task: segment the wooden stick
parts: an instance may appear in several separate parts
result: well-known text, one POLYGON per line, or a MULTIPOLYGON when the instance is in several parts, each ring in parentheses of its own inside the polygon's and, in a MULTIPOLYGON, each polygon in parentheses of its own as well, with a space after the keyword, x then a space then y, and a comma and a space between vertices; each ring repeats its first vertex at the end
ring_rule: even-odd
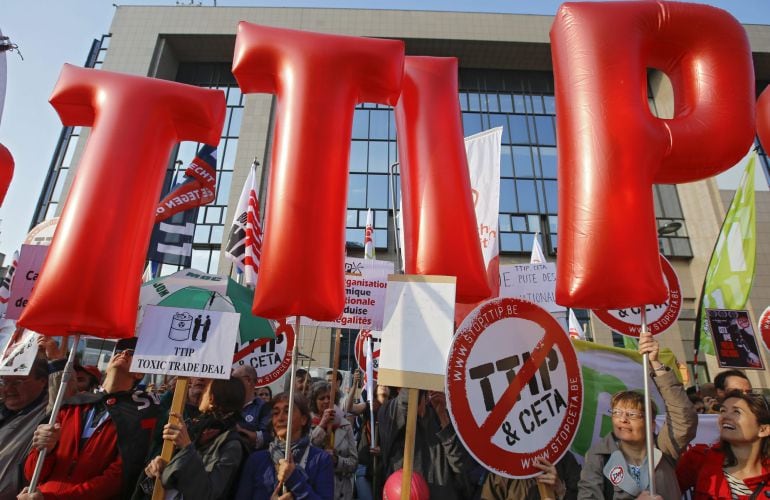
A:
POLYGON ((538 482, 537 484, 539 493, 541 500, 554 500, 556 499, 555 495, 554 490, 551 486, 538 482))
MULTIPOLYGON (((334 328, 335 335, 334 354, 332 377, 330 392, 330 408, 335 410, 335 402, 337 390, 337 382, 340 357, 341 343, 341 332, 339 328, 334 328)), ((333 420, 327 424, 327 432, 329 445, 330 449, 334 449, 334 420, 333 420)))
MULTIPOLYGON (((189 380, 189 377, 178 377, 176 382, 174 395, 172 401, 170 411, 179 415, 183 414, 186 399, 189 380)), ((161 453, 161 457, 166 465, 171 459, 174 452, 174 443, 170 440, 164 440, 161 453)), ((161 482, 160 476, 158 476, 155 482, 152 496, 152 500, 163 500, 165 496, 165 491, 161 482)), ((169 414, 168 422, 172 424, 179 424, 179 418, 169 414)))
POLYGON ((408 399, 406 428, 404 450, 404 456, 402 473, 401 496, 401 500, 410 500, 411 484, 411 479, 413 467, 414 444, 416 432, 416 425, 418 406, 419 389, 409 388, 408 399))

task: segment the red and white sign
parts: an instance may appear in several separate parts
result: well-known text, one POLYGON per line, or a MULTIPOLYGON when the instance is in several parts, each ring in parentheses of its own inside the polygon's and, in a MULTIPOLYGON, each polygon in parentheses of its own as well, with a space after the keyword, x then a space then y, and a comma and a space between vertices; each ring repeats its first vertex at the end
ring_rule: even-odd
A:
POLYGON ((361 330, 356 338, 354 349, 354 353, 356 361, 361 370, 366 371, 366 365, 367 361, 366 354, 366 343, 372 338, 373 378, 376 382, 378 372, 381 338, 381 333, 367 330, 361 330))
POLYGON ((294 343, 296 338, 293 326, 284 319, 274 322, 275 339, 256 339, 242 344, 238 341, 236 345, 236 352, 233 358, 233 369, 248 364, 254 367, 257 373, 256 386, 264 386, 272 383, 282 377, 290 367, 294 343))
MULTIPOLYGON (((682 303, 682 293, 678 278, 673 268, 667 259, 661 255, 660 257, 664 280, 668 290, 668 298, 663 304, 651 305, 646 305, 647 330, 653 335, 659 334, 671 327, 677 320, 681 311, 682 303)), ((638 338, 641 330, 641 307, 612 310, 592 310, 599 320, 613 330, 621 334, 638 338)))
POLYGON ((455 335, 447 361, 446 384, 447 403, 451 419, 462 442, 476 460, 495 473, 510 478, 529 478, 542 472, 533 465, 538 456, 555 463, 567 452, 579 428, 583 402, 582 376, 577 357, 568 335, 554 317, 541 307, 517 298, 498 298, 483 303, 467 316, 455 335))
POLYGON ((759 319, 758 329, 766 349, 770 350, 770 306, 764 310, 759 319))

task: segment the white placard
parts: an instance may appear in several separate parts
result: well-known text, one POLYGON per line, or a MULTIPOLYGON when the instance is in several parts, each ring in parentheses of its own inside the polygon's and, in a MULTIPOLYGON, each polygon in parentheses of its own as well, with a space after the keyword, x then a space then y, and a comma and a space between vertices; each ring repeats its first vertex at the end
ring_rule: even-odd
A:
POLYGON ((0 326, 0 375, 27 376, 30 371, 38 352, 38 345, 37 340, 39 335, 34 331, 18 328, 17 330, 16 321, 5 319, 0 326))
POLYGON ((447 356, 452 341, 456 282, 456 277, 438 276, 394 275, 389 277, 388 290, 385 306, 385 322, 383 327, 378 380, 383 385, 443 391, 447 356))
POLYGON ((556 263, 531 264, 500 265, 500 297, 517 297, 534 303, 551 313, 566 312, 565 307, 556 304, 555 297, 556 273, 556 263))
POLYGON ((130 371, 144 373, 225 379, 230 377, 234 348, 238 332, 240 314, 227 312, 159 306, 146 306, 130 371))
POLYGON ((303 325, 337 328, 362 329, 378 331, 382 329, 385 306, 385 300, 388 278, 394 271, 394 265, 391 261, 370 260, 348 257, 345 260, 345 307, 340 317, 333 321, 315 321, 309 318, 302 318, 303 325))

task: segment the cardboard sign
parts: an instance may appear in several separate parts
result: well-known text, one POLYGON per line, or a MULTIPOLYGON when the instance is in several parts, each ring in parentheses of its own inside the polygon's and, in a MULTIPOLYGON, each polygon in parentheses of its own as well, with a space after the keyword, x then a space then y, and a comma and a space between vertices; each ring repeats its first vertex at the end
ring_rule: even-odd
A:
POLYGON ((766 349, 770 350, 770 307, 767 307, 759 318, 759 330, 764 344, 766 349))
POLYGON ((16 328, 16 321, 5 319, 0 327, 0 375, 27 376, 30 371, 38 352, 38 334, 32 331, 21 328, 16 328))
POLYGON ((453 276, 393 275, 389 279, 385 310, 385 319, 382 335, 378 380, 381 385, 443 391, 447 354, 452 341, 456 280, 453 276))
POLYGON ((302 318, 302 325, 338 328, 382 330, 388 276, 394 273, 394 264, 388 261, 370 260, 346 257, 345 262, 345 306, 340 317, 333 321, 316 321, 309 318, 302 318))
POLYGON ((273 323, 276 335, 276 339, 256 339, 242 344, 238 342, 236 346, 236 352, 233 358, 232 368, 234 369, 247 364, 253 367, 257 373, 256 386, 265 386, 279 379, 290 368, 295 338, 295 334, 293 326, 287 323, 285 319, 273 323))
POLYGON ((19 255, 19 263, 15 273, 8 304, 6 312, 6 318, 15 320, 19 318, 28 301, 38 277, 41 268, 48 252, 49 247, 45 245, 32 245, 24 244, 19 255))
POLYGON ((500 297, 517 297, 534 303, 552 313, 565 312, 567 308, 557 304, 555 299, 556 263, 543 263, 541 264, 520 264, 500 266, 500 297))
POLYGON ((748 311, 740 310, 706 309, 707 315, 707 326, 713 338, 716 354, 720 368, 755 369, 760 370, 764 369, 762 361, 758 350, 758 346, 748 311))
POLYGON ((378 379, 379 360, 381 347, 381 334, 378 332, 374 332, 366 330, 361 330, 356 338, 354 348, 354 355, 357 363, 360 369, 366 372, 367 356, 366 344, 372 339, 372 352, 373 378, 376 383, 378 379))
MULTIPOLYGON (((652 335, 660 334, 676 323, 682 308, 682 296, 681 287, 677 276, 671 264, 662 254, 660 257, 664 280, 668 290, 668 299, 662 304, 645 306, 646 311, 647 329, 652 335)), ((597 318, 611 329, 621 334, 638 338, 641 330, 641 307, 614 310, 592 310, 597 318)))
POLYGON ((454 338, 447 362, 446 377, 446 390, 449 413, 458 435, 467 449, 477 461, 495 473, 512 478, 528 478, 542 473, 532 465, 538 456, 555 463, 567 452, 579 428, 583 402, 582 376, 577 356, 568 335, 548 311, 532 303, 516 298, 497 298, 481 304, 463 322, 454 338))
POLYGON ((157 306, 146 306, 140 330, 140 334, 131 366, 131 371, 142 373, 226 379, 230 377, 234 346, 238 335, 240 314, 217 311, 157 306))

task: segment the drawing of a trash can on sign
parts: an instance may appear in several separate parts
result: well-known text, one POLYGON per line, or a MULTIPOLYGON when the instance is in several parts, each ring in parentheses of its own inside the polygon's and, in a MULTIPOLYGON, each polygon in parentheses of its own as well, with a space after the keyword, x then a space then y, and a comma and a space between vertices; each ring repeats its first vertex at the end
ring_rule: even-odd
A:
POLYGON ((176 341, 184 341, 189 339, 191 329, 193 322, 193 316, 186 312, 179 312, 174 314, 169 332, 169 339, 176 341))

